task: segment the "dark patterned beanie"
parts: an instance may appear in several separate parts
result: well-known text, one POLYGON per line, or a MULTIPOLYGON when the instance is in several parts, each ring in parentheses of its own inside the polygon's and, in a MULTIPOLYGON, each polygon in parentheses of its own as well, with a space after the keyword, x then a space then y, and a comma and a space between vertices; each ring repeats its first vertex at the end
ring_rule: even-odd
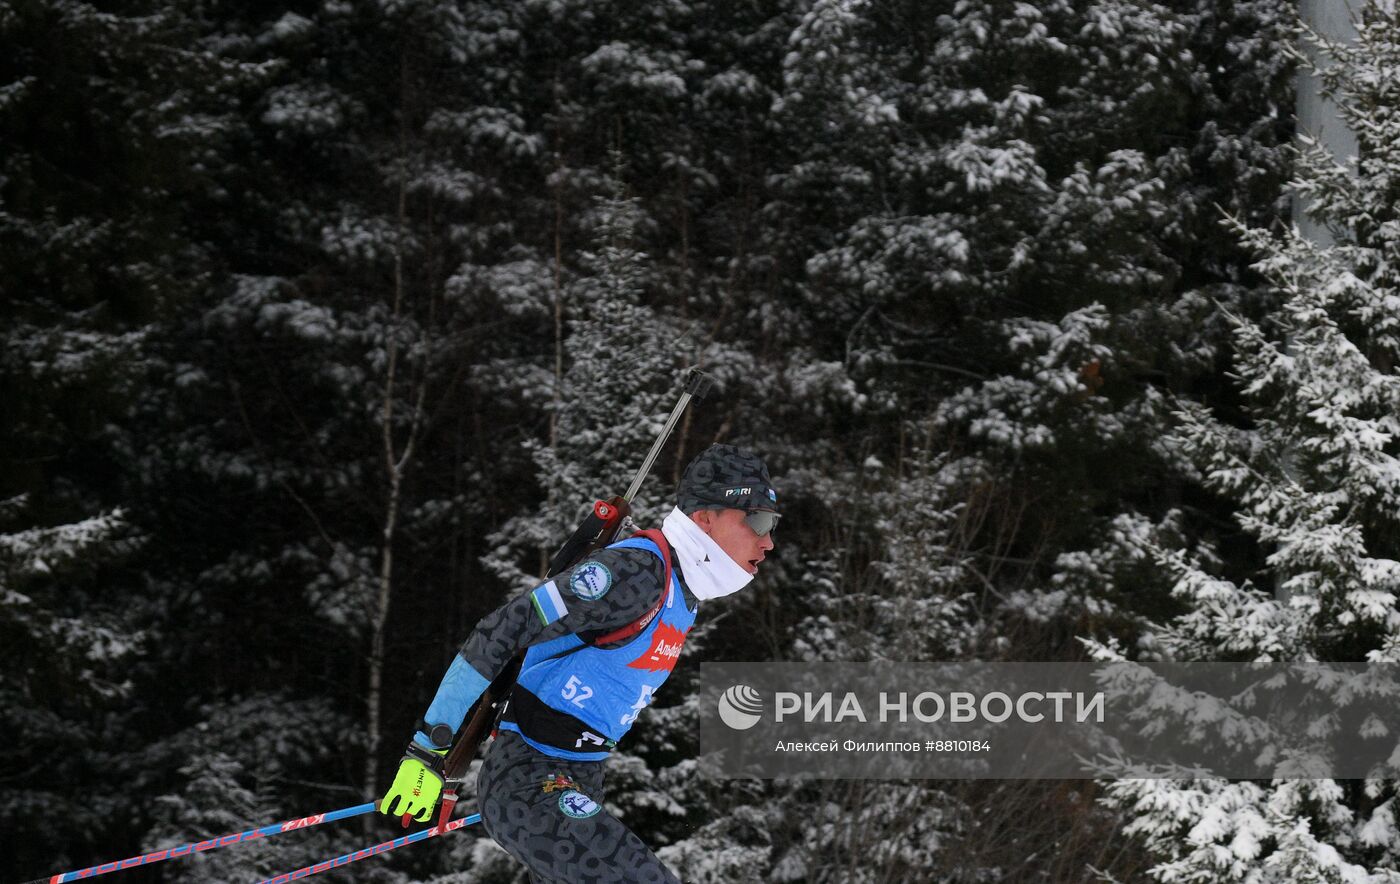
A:
POLYGON ((677 492, 677 506, 687 515, 703 509, 724 508, 779 511, 776 491, 772 486, 766 465, 756 454, 730 444, 715 444, 697 456, 687 467, 680 481, 677 492))

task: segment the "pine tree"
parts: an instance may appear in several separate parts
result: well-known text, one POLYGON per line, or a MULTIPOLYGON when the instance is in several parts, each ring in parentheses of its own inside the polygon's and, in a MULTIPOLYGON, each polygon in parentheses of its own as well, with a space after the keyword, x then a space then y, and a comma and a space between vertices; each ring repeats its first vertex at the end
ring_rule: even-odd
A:
MULTIPOLYGON (((1376 2, 1364 7, 1355 46, 1319 42, 1333 61, 1318 73, 1361 143, 1361 156, 1341 163, 1304 135, 1294 185, 1313 215, 1336 234, 1336 245, 1311 243, 1296 227, 1277 231, 1236 222, 1237 233, 1258 256, 1255 268, 1277 295, 1277 306, 1260 320, 1236 317, 1234 362, 1246 423, 1197 403, 1182 402, 1174 443, 1204 485, 1236 506, 1239 531, 1257 546, 1257 571, 1217 550, 1208 528, 1190 523, 1190 511, 1177 518, 1196 546, 1168 546, 1148 534, 1138 547, 1165 569, 1182 612, 1149 628, 1139 646, 1146 653, 1180 660, 1397 661, 1396 576, 1398 572, 1396 411, 1400 397, 1394 366, 1399 345, 1395 315, 1400 279, 1386 257, 1396 246, 1396 138, 1400 136, 1400 101, 1390 72, 1400 60, 1399 23, 1394 10, 1376 2)), ((1261 783, 1123 780, 1110 786, 1111 802, 1134 815, 1126 831, 1143 839, 1157 861, 1151 874, 1161 881, 1395 881, 1394 786, 1388 781, 1277 780, 1261 783)))
MULTIPOLYGON (((116 747, 104 746, 100 737, 104 719, 116 714, 133 693, 133 680, 125 673, 145 644, 145 636, 104 593, 100 576, 135 546, 120 510, 57 526, 34 527, 22 497, 5 501, 0 510, 6 528, 0 532, 0 635, 9 656, 6 678, 0 681, 0 722, 14 738, 0 755, 6 778, 0 793, 0 819, 9 832, 29 832, 35 835, 11 846, 13 869, 34 871, 65 860, 81 849, 67 829, 71 820, 89 813, 94 799, 82 790, 64 786, 96 775, 97 759, 115 754, 116 747), (9 529, 17 521, 30 527, 9 529)), ((120 803, 105 797, 97 802, 109 810, 120 803)))
POLYGON ((159 700, 149 694, 148 665, 161 648, 140 568, 166 538, 150 533, 147 512, 129 492, 117 464, 133 437, 130 416, 141 394, 154 327, 183 305, 214 264, 208 245, 189 231, 219 189, 207 164, 232 119, 225 102, 259 73, 203 51, 198 23, 189 10, 137 2, 109 12, 84 4, 39 2, 4 5, 0 18, 0 122, 0 306, 0 499, 4 499, 2 623, 12 654, 3 682, 6 732, 19 738, 5 752, 1 808, 9 849, 0 872, 18 878, 131 847, 140 835, 142 796, 126 789, 89 791, 81 785, 141 769, 139 722, 159 700))
MULTIPOLYGON (((91 841, 68 846, 75 864, 344 801, 379 789, 446 663, 476 620, 526 583, 592 497, 624 486, 691 363, 715 373, 720 388, 686 419, 641 495, 638 521, 654 524, 687 457, 713 439, 752 445, 766 455, 786 504, 778 549, 751 590, 709 608, 687 642, 687 662, 614 761, 609 799, 638 834, 695 879, 850 880, 936 873, 963 880, 1056 875, 1099 859, 1115 819, 1081 785, 1065 790, 710 783, 694 774, 696 703, 686 700, 699 659, 1065 658, 1082 632, 1130 635, 1185 603, 1138 588, 1158 570, 1143 541, 1198 534, 1166 468, 1182 456, 1160 442, 1166 392, 1217 398, 1229 315, 1256 318, 1264 301, 1215 205, 1258 227, 1276 214, 1289 69, 1282 0, 1198 4, 953 2, 462 2, 407 0, 393 3, 126 5, 120 15, 68 3, 25 3, 0 9, 0 285, 6 349, 3 500, 28 492, 28 509, 0 527, 10 538, 121 513, 130 527, 83 552, 73 595, 26 571, 7 589, 37 601, 0 623, 28 632, 56 622, 144 638, 120 712, 85 694, 110 754, 80 747, 71 781, 100 770, 127 788, 95 806, 91 841), (376 668, 385 699, 365 705, 376 668)), ((468 836, 407 852, 394 866, 464 881, 507 880, 519 870, 488 842, 468 836)), ((233 853, 171 876, 236 878, 274 869, 268 856, 233 853)))
MULTIPOLYGON (((531 444, 538 482, 548 491, 538 512, 516 516, 501 527, 492 567, 511 584, 524 589, 537 584, 549 557, 597 499, 623 493, 661 427, 680 377, 675 350, 676 330, 642 300, 657 281, 646 254, 639 248, 647 220, 636 201, 618 194, 622 182, 612 182, 613 194, 595 200, 590 219, 596 226, 595 246, 579 256, 581 266, 561 290, 567 333, 561 342, 562 373, 555 382, 548 440, 531 444), (510 553, 521 548, 535 552, 525 571, 511 562, 510 553)), ((653 475, 635 502, 636 524, 656 526, 668 511, 669 490, 653 475)))
MULTIPOLYGON (((785 545, 777 585, 788 588, 778 632, 796 639, 784 652, 832 645, 844 622, 827 611, 881 596, 889 608, 925 602, 963 622, 932 620, 923 636, 888 636, 934 653, 1058 660, 1078 654, 1073 636, 1082 623, 1127 618, 1090 583, 1057 579, 1075 552, 1111 536, 1120 501, 1154 493, 1155 444, 1169 418, 1156 382, 1187 385, 1209 370, 1223 336, 1211 293, 1231 306, 1250 294, 1225 285, 1243 264, 1239 249, 1215 232, 1186 272, 1177 251, 1219 202, 1267 215, 1284 165, 1276 104, 1287 99, 1287 66, 1259 46, 1280 47, 1286 36, 1277 8, 1232 9, 1225 29, 1213 7, 1183 10, 1134 4, 875 4, 811 3, 792 34, 773 124, 787 133, 766 212, 766 245, 786 274, 767 297, 784 357, 778 401, 802 402, 801 418, 779 407, 760 420, 779 435, 784 421, 822 427, 787 445, 799 493, 820 503, 820 552, 785 545), (911 511, 936 513, 960 533, 942 585, 911 601, 890 580, 904 563, 920 575, 911 511), (909 414, 933 416, 933 447, 942 449, 932 501, 914 481, 872 489, 867 462, 900 469, 929 430, 909 414), (1245 114, 1207 66, 1228 60, 1266 91, 1245 114), (867 500, 907 527, 863 540, 821 513, 838 513, 859 528, 867 500), (1245 153, 1254 165, 1248 183, 1213 173, 1208 163, 1245 153)), ((979 865, 1010 875, 1018 858, 947 848, 942 856, 969 875, 979 865)), ((931 794, 928 805, 953 820, 962 812, 956 800, 931 794)), ((1087 829, 1112 829, 1112 820, 1090 808, 1083 817, 1087 829)), ((814 832, 796 836, 818 849, 841 841, 814 832)))

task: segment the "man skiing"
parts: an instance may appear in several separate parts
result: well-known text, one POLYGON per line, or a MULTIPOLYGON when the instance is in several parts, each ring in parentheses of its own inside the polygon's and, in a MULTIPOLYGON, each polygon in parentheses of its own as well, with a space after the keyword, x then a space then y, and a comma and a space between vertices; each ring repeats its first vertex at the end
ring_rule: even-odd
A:
POLYGON ((441 794, 443 757, 469 708, 518 651, 529 648, 479 775, 479 802, 483 825, 492 838, 530 869, 533 882, 679 882, 649 848, 605 808, 602 763, 671 673, 701 601, 732 594, 750 582, 773 544, 772 532, 779 518, 776 492, 761 458, 734 445, 716 444, 695 457, 682 476, 676 505, 658 530, 645 531, 592 554, 529 593, 512 600, 481 620, 452 662, 379 808, 386 815, 428 820, 441 794))

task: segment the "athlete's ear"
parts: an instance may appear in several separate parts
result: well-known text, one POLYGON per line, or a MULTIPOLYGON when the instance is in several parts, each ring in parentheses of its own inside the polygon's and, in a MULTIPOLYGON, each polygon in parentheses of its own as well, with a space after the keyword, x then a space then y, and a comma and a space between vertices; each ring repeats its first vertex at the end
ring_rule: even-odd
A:
POLYGON ((713 523, 714 512, 710 510, 704 510, 702 509, 690 514, 689 518, 705 533, 710 535, 713 523))

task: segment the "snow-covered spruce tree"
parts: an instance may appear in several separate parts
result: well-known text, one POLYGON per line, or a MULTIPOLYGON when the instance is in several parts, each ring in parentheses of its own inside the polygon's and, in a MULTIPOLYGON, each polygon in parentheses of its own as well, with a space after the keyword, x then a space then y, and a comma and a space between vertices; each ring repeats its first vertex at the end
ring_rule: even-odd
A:
MULTIPOLYGON (((1268 215, 1283 163, 1278 108, 1288 87, 1279 9, 1263 4, 1186 12, 1120 2, 1079 9, 1070 4, 959 3, 932 16, 893 5, 814 3, 792 38, 776 120, 791 130, 791 166, 773 176, 769 237, 780 253, 791 242, 810 250, 793 282, 777 286, 771 310, 801 353, 781 376, 807 408, 834 411, 829 439, 840 438, 836 453, 804 440, 803 460, 824 465, 833 453, 850 467, 872 452, 888 463, 907 412, 936 409, 947 443, 990 482, 979 491, 1005 497, 999 516, 984 522, 987 547, 978 568, 1002 596, 1024 600, 1041 595, 1058 552, 1097 542, 1122 499, 1152 493, 1151 445, 1168 418, 1154 382, 1185 386, 1211 370, 1225 327, 1214 304, 1232 308, 1251 294, 1231 279, 1243 264, 1239 247, 1201 220, 1223 203, 1252 218, 1268 215), (1257 86, 1266 99, 1244 108, 1224 72, 1257 86), (846 439, 843 426, 861 427, 871 441, 846 439), (1196 255, 1179 259, 1180 244, 1189 242, 1196 255)), ((981 632, 1002 639, 1025 636, 1018 656, 1072 653, 1073 620, 1099 615, 1070 598, 1065 605, 1023 618, 1018 604, 1004 606, 998 627, 981 632)))
MULTIPOLYGON (((617 193, 622 183, 613 181, 614 194, 596 199, 589 216, 596 233, 593 247, 579 255, 579 266, 561 290, 565 333, 559 345, 561 374, 555 379, 547 438, 531 444, 538 481, 547 494, 534 512, 521 514, 503 524, 498 536, 501 546, 492 554, 491 567, 518 589, 535 585, 551 555, 600 495, 622 494, 661 427, 678 388, 677 329, 643 303, 643 296, 656 284, 654 270, 642 246, 648 221, 636 200, 617 193), (530 551, 524 568, 514 562, 521 550, 530 551)), ((653 474, 637 497, 634 518, 639 525, 656 526, 668 510, 671 494, 664 481, 653 474)))
MULTIPOLYGON (((289 806, 284 796, 311 771, 324 768, 329 760, 325 747, 284 737, 286 733, 348 728, 354 720, 326 700, 293 702, 287 694, 270 693, 231 703, 216 701, 203 706, 201 720, 184 731, 162 741, 157 751, 178 775, 179 789, 165 789, 151 804, 152 823, 141 842, 141 849, 150 851, 244 829, 252 822, 270 822, 313 809, 328 809, 354 802, 356 790, 323 783, 320 789, 337 793, 319 808, 289 806)), ((185 883, 231 884, 291 871, 344 853, 348 834, 342 827, 326 826, 297 833, 295 838, 252 841, 237 848, 200 854, 162 868, 163 880, 185 883)), ((367 869, 360 879, 384 881, 383 871, 367 869)))
MULTIPOLYGON (((1400 18, 1389 4, 1365 4, 1355 45, 1321 45, 1328 62, 1319 74, 1360 144, 1360 156, 1340 163, 1304 134, 1293 187, 1337 239, 1333 246, 1306 239, 1296 227, 1279 232, 1237 224, 1238 233, 1260 258, 1255 267, 1278 295, 1278 306, 1260 321, 1237 320, 1235 365, 1246 421, 1230 421, 1200 403, 1183 402, 1174 441, 1206 486, 1236 506, 1239 529, 1256 543, 1262 562, 1226 555, 1203 540, 1198 549, 1164 547, 1145 533, 1138 544, 1175 581, 1171 591, 1185 610, 1144 634, 1140 652, 1177 660, 1350 661, 1396 662, 1400 657, 1400 517, 1400 422, 1400 317, 1400 272, 1394 260, 1400 240, 1400 85, 1393 74, 1400 64, 1400 18)), ((1153 857, 1152 877, 1167 882, 1236 881, 1396 882, 1400 837, 1394 821, 1394 781, 1281 780, 1260 782, 1122 780, 1109 786, 1109 801, 1133 816, 1125 831, 1145 842, 1153 857)), ((1190 536, 1210 536, 1186 511, 1179 520, 1190 536)))
MULTIPOLYGON (((533 229, 550 235, 542 244, 547 274, 519 287, 532 305, 543 289, 560 307, 560 331, 551 335, 547 323, 525 341, 518 358, 486 367, 529 410, 543 400, 549 423, 534 436, 544 440, 560 419, 553 397, 564 389, 554 378, 574 376, 563 409, 591 409, 585 400, 622 401, 628 418, 592 413, 590 431, 605 425, 634 439, 621 453, 623 484, 676 393, 679 367, 699 363, 719 382, 709 400, 692 408, 658 463, 641 502, 665 507, 681 467, 697 449, 716 439, 764 443, 767 454, 783 456, 783 437, 767 432, 777 387, 762 358, 785 360, 786 339, 766 294, 774 267, 757 244, 767 155, 779 138, 765 126, 785 33, 783 10, 724 4, 563 3, 530 5, 521 71, 530 84, 525 115, 547 146, 550 211, 533 229), (607 334, 607 314, 579 315, 597 262, 586 253, 602 256, 597 195, 616 199, 619 178, 639 213, 632 249, 647 253, 637 303, 663 325, 659 346, 675 361, 621 380, 652 396, 650 415, 624 405, 631 393, 606 380, 595 393, 586 374, 569 367, 588 353, 573 344, 607 334), (560 371, 544 341, 562 343, 560 371), (563 310, 593 326, 563 325, 563 310)), ((685 664, 609 766, 609 801, 645 841, 657 848, 684 840, 686 880, 734 881, 739 873, 758 874, 750 842, 763 840, 763 826, 726 824, 733 790, 698 778, 689 763, 695 752, 695 704, 667 705, 688 695, 698 661, 707 652, 734 660, 752 635, 748 616, 725 616, 722 609, 748 605, 738 600, 709 609, 688 638, 685 664)), ((590 474, 603 479, 596 452, 574 446, 563 453, 582 456, 583 471, 560 458, 526 483, 562 499, 524 520, 534 549, 511 551, 516 569, 537 575, 541 552, 552 550, 599 488, 587 486, 590 474), (571 501, 545 485, 559 474, 578 486, 571 501)), ((638 309, 628 306, 619 313, 629 325, 638 309)), ((532 194, 531 182, 522 182, 521 195, 532 194)))
POLYGON ((149 690, 167 648, 149 616, 155 604, 141 569, 168 548, 169 536, 151 530, 150 509, 131 492, 119 466, 120 454, 141 431, 130 416, 146 385, 153 328, 183 305, 214 264, 208 244, 198 233, 203 207, 219 193, 214 163, 240 87, 257 80, 257 71, 201 51, 199 22, 188 7, 141 1, 110 11, 79 2, 6 3, 0 11, 0 271, 0 488, 4 596, 0 612, 7 652, 0 683, 7 746, 0 762, 0 823, 6 841, 0 876, 19 879, 136 849, 144 820, 140 775, 149 772, 145 726, 169 700, 149 690), (97 781, 123 783, 119 788, 85 789, 97 781))
MULTIPOLYGON (((496 259, 510 237, 490 174, 510 169, 533 149, 508 113, 496 110, 475 54, 490 54, 490 43, 464 23, 458 3, 328 4, 305 14, 252 7, 225 7, 207 27, 207 47, 267 74, 239 96, 229 145, 207 158, 225 187, 217 239, 221 264, 190 308, 170 317, 156 332, 139 420, 146 432, 121 453, 151 531, 172 541, 150 572, 151 598, 159 600, 162 690, 189 700, 165 705, 150 726, 158 738, 149 765, 170 775, 151 787, 185 810, 198 787, 175 773, 202 750, 230 761, 220 769, 271 816, 345 803, 347 783, 376 798, 422 704, 462 636, 472 596, 459 590, 481 570, 461 523, 496 504, 490 477, 510 484, 508 448, 472 403, 467 363, 490 360, 514 344, 491 300, 499 290, 457 284, 471 265, 496 259), (281 734, 316 733, 312 753, 301 740, 212 742, 197 729, 207 719, 226 721, 246 708, 281 734)), ((172 812, 159 818, 163 832, 190 832, 195 827, 172 812)))
POLYGON ((977 494, 967 486, 978 483, 977 465, 953 463, 941 449, 935 429, 928 420, 907 428, 908 449, 892 464, 884 464, 872 453, 860 467, 860 473, 826 477, 816 486, 819 494, 846 498, 848 510, 829 549, 842 555, 866 560, 813 562, 807 579, 827 589, 813 606, 820 612, 801 625, 793 647, 799 659, 822 661, 961 659, 978 639, 967 627, 977 619, 969 607, 976 599, 964 589, 976 579, 968 570, 975 567, 968 549, 986 512, 977 508, 977 494), (840 581, 838 574, 863 574, 859 582, 840 581), (907 629, 910 621, 922 624, 919 630, 907 629))
MULTIPOLYGON (((536 585, 551 555, 599 496, 623 493, 663 424, 683 376, 674 324, 642 301, 657 284, 656 269, 642 248, 649 222, 636 201, 618 192, 622 185, 614 179, 611 195, 597 198, 588 218, 596 234, 592 247, 582 253, 562 289, 566 334, 561 343, 563 369, 551 409, 548 438, 528 443, 537 465, 536 479, 547 493, 537 506, 505 522, 494 538, 499 543, 487 562, 515 592, 536 585)), ((687 763, 683 776, 666 777, 663 770, 682 761, 666 731, 677 715, 692 719, 695 709, 665 710, 653 707, 626 746, 614 751, 608 763, 608 802, 628 824, 649 835, 685 813, 685 807, 667 793, 666 782, 679 785, 694 774, 687 763)), ((640 527, 657 527, 674 502, 672 485, 655 469, 633 502, 633 518, 640 527)), ((683 681, 659 694, 660 705, 685 694, 683 681)), ((682 756, 689 755, 690 746, 680 746, 682 756)))
MULTIPOLYGON (((842 499, 842 518, 831 525, 821 553, 802 562, 802 582, 813 595, 810 615, 796 626, 791 660, 881 662, 962 658, 979 637, 969 625, 977 621, 967 568, 975 566, 967 548, 987 514, 967 485, 976 481, 963 464, 949 462, 930 422, 925 420, 906 427, 907 446, 887 465, 872 453, 854 469, 813 478, 807 492, 824 499, 842 499)), ((858 882, 918 878, 941 864, 940 853, 955 835, 957 800, 941 787, 864 781, 772 786, 765 822, 772 830, 768 861, 773 881, 836 880, 858 882), (779 808, 797 804, 811 809, 801 821, 783 816, 779 808)))
MULTIPOLYGON (((747 619, 801 641, 820 642, 793 624, 880 579, 868 565, 898 560, 893 550, 830 549, 844 537, 831 523, 850 517, 868 456, 893 466, 901 457, 902 425, 931 411, 958 488, 977 534, 966 541, 969 566, 946 589, 945 603, 969 595, 963 654, 1018 659, 1062 658, 1079 653, 1072 639, 1082 622, 1122 616, 1096 596, 1093 582, 1053 583, 1059 554, 1091 546, 1110 534, 1122 500, 1151 494, 1157 467, 1150 446, 1169 418, 1154 384, 1189 386, 1210 371, 1224 333, 1215 303, 1233 308, 1251 294, 1232 280, 1244 262, 1240 247, 1212 225, 1216 203, 1257 219, 1273 211, 1287 130, 1278 113, 1289 86, 1281 3, 1173 8, 1118 1, 1100 4, 981 2, 914 5, 812 2, 791 32, 771 127, 784 135, 769 182, 762 245, 776 270, 765 298, 766 327, 783 358, 774 409, 760 420, 782 437, 784 421, 807 430, 784 449, 813 473, 852 479, 823 486, 815 475, 793 474, 802 492, 821 504, 802 538, 827 555, 784 547, 784 564, 838 562, 814 582, 789 572, 776 617, 747 619), (1241 77, 1253 85, 1246 103, 1234 89, 1241 77), (801 402, 801 418, 783 405, 801 402)), ((1070 837, 1011 823, 995 838, 979 838, 978 827, 1013 802, 984 790, 968 794, 993 816, 944 803, 959 818, 937 850, 946 876, 1057 874, 1022 867, 1036 837, 1083 846, 1079 865, 1097 859, 1112 821, 1082 793, 1064 796, 1070 837)), ((842 839, 795 837, 819 848, 803 859, 819 876, 828 865, 819 849, 842 839)))
POLYGON ((26 832, 27 838, 10 844, 6 867, 16 876, 44 871, 83 854, 68 826, 88 813, 114 810, 120 802, 64 786, 97 775, 102 761, 119 756, 121 747, 102 744, 103 722, 111 719, 131 696, 133 684, 126 672, 145 638, 112 603, 99 575, 133 546, 119 511, 53 527, 35 527, 23 496, 0 502, 0 641, 6 649, 5 677, 0 678, 0 728, 13 737, 0 753, 0 822, 8 832, 26 832))

